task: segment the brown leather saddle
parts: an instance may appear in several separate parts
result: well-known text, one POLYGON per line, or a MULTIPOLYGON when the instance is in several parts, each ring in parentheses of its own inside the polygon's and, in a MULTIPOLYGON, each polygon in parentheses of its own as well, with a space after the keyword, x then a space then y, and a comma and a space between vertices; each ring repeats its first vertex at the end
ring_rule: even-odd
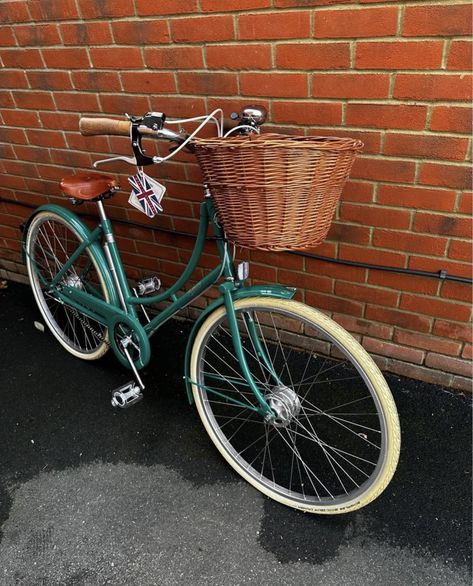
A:
POLYGON ((86 200, 93 200, 100 197, 111 195, 119 189, 118 181, 111 176, 96 174, 81 173, 69 176, 62 179, 60 185, 64 195, 75 199, 86 200))

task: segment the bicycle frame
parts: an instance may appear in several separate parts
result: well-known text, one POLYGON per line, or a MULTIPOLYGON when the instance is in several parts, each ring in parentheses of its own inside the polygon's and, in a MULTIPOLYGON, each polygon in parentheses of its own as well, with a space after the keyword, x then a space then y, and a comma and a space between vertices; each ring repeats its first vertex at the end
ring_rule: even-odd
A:
MULTIPOLYGON (((199 226, 195 244, 187 266, 181 275, 169 289, 157 295, 142 297, 135 295, 130 288, 113 232, 111 222, 106 216, 102 202, 98 202, 100 222, 92 232, 71 212, 58 206, 48 205, 39 208, 36 213, 45 209, 58 213, 79 230, 83 241, 56 275, 53 282, 44 284, 53 287, 58 284, 78 257, 88 248, 93 252, 104 276, 109 277, 106 283, 110 299, 106 301, 77 287, 61 284, 60 289, 54 289, 54 294, 60 301, 106 326, 111 333, 110 344, 119 361, 127 367, 143 368, 149 362, 151 355, 149 339, 164 323, 202 294, 223 276, 224 282, 218 287, 222 296, 211 304, 202 314, 191 332, 190 341, 195 337, 194 333, 205 317, 219 306, 224 304, 227 312, 235 351, 239 359, 245 378, 256 397, 263 415, 271 414, 271 410, 255 382, 247 365, 242 345, 233 304, 236 299, 257 295, 284 298, 292 298, 296 289, 275 285, 244 287, 244 282, 238 279, 235 267, 227 249, 228 245, 222 229, 216 219, 216 212, 212 200, 209 195, 201 204, 199 226), (220 261, 218 265, 188 290, 178 296, 197 266, 203 250, 209 224, 212 228, 220 261), (134 335, 139 345, 139 358, 132 364, 116 343, 113 333, 117 324, 125 325, 134 335), (138 305, 153 305, 164 301, 170 301, 169 305, 144 325, 140 322, 136 309, 138 305)), ((265 359, 257 334, 251 326, 249 330, 258 353, 265 359)), ((188 397, 191 402, 190 384, 195 383, 189 379, 187 369, 189 346, 187 347, 185 375, 188 397)), ((279 377, 274 373, 276 384, 279 377)))

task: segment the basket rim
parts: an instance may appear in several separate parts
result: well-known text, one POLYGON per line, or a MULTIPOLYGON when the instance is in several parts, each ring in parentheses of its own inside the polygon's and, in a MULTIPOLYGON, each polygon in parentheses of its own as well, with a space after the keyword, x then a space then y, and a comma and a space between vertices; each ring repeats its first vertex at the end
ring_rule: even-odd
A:
POLYGON ((341 151, 344 150, 359 151, 365 146, 361 140, 347 137, 286 135, 275 133, 264 133, 266 134, 228 137, 194 138, 193 143, 197 149, 215 149, 219 148, 240 149, 265 149, 273 147, 280 148, 341 151))

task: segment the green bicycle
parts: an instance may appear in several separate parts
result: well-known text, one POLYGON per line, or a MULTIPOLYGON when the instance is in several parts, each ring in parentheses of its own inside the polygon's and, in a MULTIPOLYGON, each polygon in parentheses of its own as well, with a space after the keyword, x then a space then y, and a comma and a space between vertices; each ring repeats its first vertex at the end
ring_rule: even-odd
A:
MULTIPOLYGON (((229 464, 259 491, 281 503, 307 512, 330 514, 350 512, 368 504, 384 490, 394 474, 400 451, 400 430, 395 404, 384 378, 371 357, 349 333, 324 314, 293 299, 295 289, 279 285, 247 286, 248 262, 236 266, 208 188, 200 208, 200 222, 195 245, 187 267, 173 285, 161 293, 157 276, 144 280, 133 290, 127 279, 104 202, 118 190, 117 182, 110 176, 81 174, 66 178, 62 183, 63 193, 75 202, 95 201, 100 221, 90 230, 78 216, 62 206, 50 204, 38 208, 28 220, 24 232, 24 254, 32 290, 44 320, 55 337, 72 354, 87 361, 100 358, 111 347, 119 362, 133 372, 134 380, 113 392, 112 405, 125 408, 139 401, 145 388, 139 372, 151 359, 150 338, 164 323, 214 285, 221 293, 198 317, 188 337, 183 376, 190 404, 195 401, 200 417, 212 441, 229 464), (210 224, 220 262, 187 291, 185 287, 199 262, 210 224), (144 307, 167 301, 168 306, 150 318, 144 307)), ((116 157, 139 166, 164 160, 143 154, 141 136, 167 139, 180 148, 192 147, 193 135, 182 135, 165 128, 165 115, 154 113, 120 122, 112 119, 83 119, 80 126, 84 134, 131 134, 134 158, 116 157)), ((257 132, 265 113, 253 107, 242 110, 236 132, 257 132)))

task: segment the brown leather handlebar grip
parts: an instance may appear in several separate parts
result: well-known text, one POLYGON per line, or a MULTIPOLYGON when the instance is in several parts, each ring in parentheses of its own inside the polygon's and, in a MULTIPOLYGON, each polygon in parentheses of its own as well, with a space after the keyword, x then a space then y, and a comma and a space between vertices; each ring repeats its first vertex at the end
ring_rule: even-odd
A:
POLYGON ((126 120, 120 120, 105 118, 92 118, 84 117, 80 119, 79 126, 81 134, 85 136, 102 135, 117 135, 130 136, 130 121, 126 120))

